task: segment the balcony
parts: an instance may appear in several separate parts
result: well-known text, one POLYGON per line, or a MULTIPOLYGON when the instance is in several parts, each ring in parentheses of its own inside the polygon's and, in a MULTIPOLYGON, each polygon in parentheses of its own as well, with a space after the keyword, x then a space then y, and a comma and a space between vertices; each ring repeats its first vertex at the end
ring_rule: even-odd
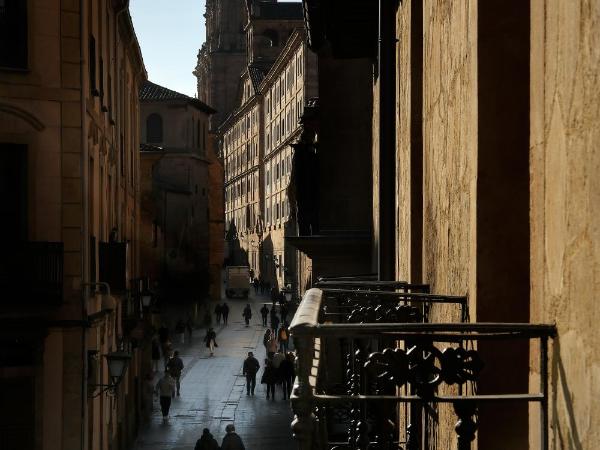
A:
POLYGON ((63 300, 63 263, 64 255, 62 242, 27 242, 21 245, 17 245, 14 251, 6 251, 0 261, 0 288, 6 303, 20 304, 23 300, 29 304, 60 305, 63 300))
MULTIPOLYGON (((547 430, 548 420, 548 342, 555 334, 555 326, 518 323, 470 323, 467 297, 430 294, 426 285, 412 285, 402 282, 381 282, 365 279, 339 278, 318 281, 317 287, 307 291, 294 317, 290 329, 297 353, 297 376, 291 400, 295 416, 292 427, 300 449, 343 450, 392 449, 420 450, 430 448, 424 438, 436 432, 437 420, 427 420, 444 403, 456 417, 455 432, 459 450, 470 449, 479 425, 478 408, 483 404, 498 402, 525 402, 537 404, 540 414, 540 436, 543 450, 548 448, 547 430), (486 365, 479 348, 485 341, 516 341, 535 342, 539 351, 540 387, 534 392, 504 392, 496 394, 479 394, 476 386, 486 365), (433 323, 431 311, 434 305, 445 305, 449 317, 456 317, 456 323, 433 323)), ((511 376, 511 368, 506 366, 506 373, 498 376, 511 376)))

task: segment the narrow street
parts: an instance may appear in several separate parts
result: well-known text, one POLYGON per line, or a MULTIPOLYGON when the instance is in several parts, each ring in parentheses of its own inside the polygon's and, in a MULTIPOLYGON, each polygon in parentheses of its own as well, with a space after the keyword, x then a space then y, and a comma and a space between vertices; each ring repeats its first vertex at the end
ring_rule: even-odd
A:
POLYGON ((247 450, 289 450, 293 444, 290 427, 292 416, 289 401, 283 401, 279 385, 276 393, 277 401, 266 400, 266 386, 260 384, 265 354, 262 339, 265 328, 261 326, 260 303, 268 299, 260 296, 248 300, 232 300, 227 302, 231 309, 228 326, 216 326, 218 348, 211 358, 203 340, 205 329, 196 330, 191 343, 174 348, 179 350, 185 366, 181 384, 181 397, 176 397, 173 401, 168 422, 163 423, 157 398, 154 403, 154 412, 150 423, 142 428, 133 450, 192 450, 204 428, 208 428, 220 445, 227 425, 233 422, 247 450), (256 395, 248 397, 245 391, 245 378, 241 372, 243 360, 251 350, 262 365, 257 377, 256 395), (250 326, 246 328, 242 316, 242 310, 248 301, 252 305, 253 315, 250 326))

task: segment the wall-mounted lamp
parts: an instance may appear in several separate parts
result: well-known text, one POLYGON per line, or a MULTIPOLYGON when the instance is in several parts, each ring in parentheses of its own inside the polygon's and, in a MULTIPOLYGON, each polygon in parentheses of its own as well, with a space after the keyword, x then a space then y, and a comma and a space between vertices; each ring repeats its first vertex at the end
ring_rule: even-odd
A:
POLYGON ((107 362, 110 380, 109 384, 88 384, 89 390, 88 396, 92 398, 100 395, 104 392, 114 395, 125 374, 131 359, 131 355, 127 352, 119 351, 117 352, 112 352, 104 356, 107 362))

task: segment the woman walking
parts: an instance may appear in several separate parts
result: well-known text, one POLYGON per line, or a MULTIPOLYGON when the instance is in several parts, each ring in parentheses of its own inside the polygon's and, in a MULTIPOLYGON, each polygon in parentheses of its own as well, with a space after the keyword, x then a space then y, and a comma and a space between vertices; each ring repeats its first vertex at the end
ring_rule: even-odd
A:
POLYGON ((216 334, 213 328, 209 328, 205 337, 204 340, 206 343, 206 347, 210 349, 210 357, 214 356, 214 348, 218 346, 216 342, 216 334))
POLYGON ((278 347, 277 341, 276 334, 273 330, 269 337, 267 344, 267 355, 269 359, 270 360, 271 360, 277 351, 278 347))
POLYGON ((265 364, 263 374, 261 380, 261 384, 267 384, 267 392, 266 399, 272 398, 273 402, 275 399, 275 385, 277 381, 277 377, 276 370, 272 365, 271 361, 265 358, 265 364))

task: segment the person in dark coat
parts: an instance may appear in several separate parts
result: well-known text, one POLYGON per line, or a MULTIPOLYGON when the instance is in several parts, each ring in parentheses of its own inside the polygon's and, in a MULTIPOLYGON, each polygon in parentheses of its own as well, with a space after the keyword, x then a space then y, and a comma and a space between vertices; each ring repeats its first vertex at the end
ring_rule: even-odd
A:
POLYGON ((282 383, 283 396, 284 400, 289 399, 292 391, 294 378, 295 378, 294 359, 294 353, 287 353, 285 359, 281 363, 279 369, 280 374, 282 383))
POLYGON ((254 395, 255 388, 256 384, 256 375, 260 367, 259 363, 253 355, 253 352, 248 352, 248 357, 244 360, 243 367, 243 373, 246 378, 247 395, 254 395))
POLYGON ((255 294, 258 295, 259 291, 259 282, 257 278, 254 278, 253 283, 254 288, 255 290, 255 294))
POLYGON ((288 322, 287 321, 288 309, 287 303, 285 301, 280 307, 281 322, 284 323, 288 322))
POLYGON ((205 337, 204 340, 206 344, 206 347, 210 349, 210 356, 214 356, 214 348, 218 346, 216 342, 216 333, 213 328, 209 328, 205 337))
POLYGON ((275 399, 275 386, 277 382, 277 376, 276 369, 272 366, 272 362, 269 359, 265 359, 265 364, 262 377, 261 378, 261 384, 267 384, 267 392, 266 399, 272 398, 273 402, 275 399))
POLYGON ((245 320, 246 326, 247 328, 249 325, 249 323, 252 316, 252 312, 251 309, 250 304, 247 304, 243 311, 243 316, 245 320))
POLYGON ((264 294, 265 290, 265 285, 264 280, 260 279, 259 281, 260 293, 263 294, 264 294))
POLYGON ((222 306, 219 304, 218 303, 215 307, 214 312, 216 316, 216 324, 219 325, 221 320, 222 312, 222 306))
POLYGON ((205 428, 201 437, 197 442, 193 450, 220 450, 217 442, 213 436, 210 432, 208 428, 205 428))
POLYGON ((273 330, 277 330, 279 326, 280 322, 275 309, 271 309, 271 315, 270 319, 271 323, 271 327, 273 330))
POLYGON ((278 295, 279 295, 278 291, 276 287, 272 287, 270 290, 270 294, 271 302, 275 305, 278 299, 278 295))
POLYGON ((172 358, 168 362, 166 367, 172 377, 176 383, 177 392, 177 396, 180 396, 180 382, 181 374, 183 370, 184 366, 183 362, 179 356, 179 351, 175 351, 172 358))
POLYGON ((266 327, 267 325, 267 320, 269 312, 269 308, 265 304, 260 310, 261 315, 262 319, 262 325, 266 327))
POLYGON ((223 439, 221 446, 221 450, 246 450, 240 436, 235 433, 235 426, 232 424, 228 424, 225 429, 227 433, 223 439))
POLYGON ((228 323, 229 307, 226 302, 224 302, 221 308, 222 310, 222 314, 224 325, 227 325, 228 323))

